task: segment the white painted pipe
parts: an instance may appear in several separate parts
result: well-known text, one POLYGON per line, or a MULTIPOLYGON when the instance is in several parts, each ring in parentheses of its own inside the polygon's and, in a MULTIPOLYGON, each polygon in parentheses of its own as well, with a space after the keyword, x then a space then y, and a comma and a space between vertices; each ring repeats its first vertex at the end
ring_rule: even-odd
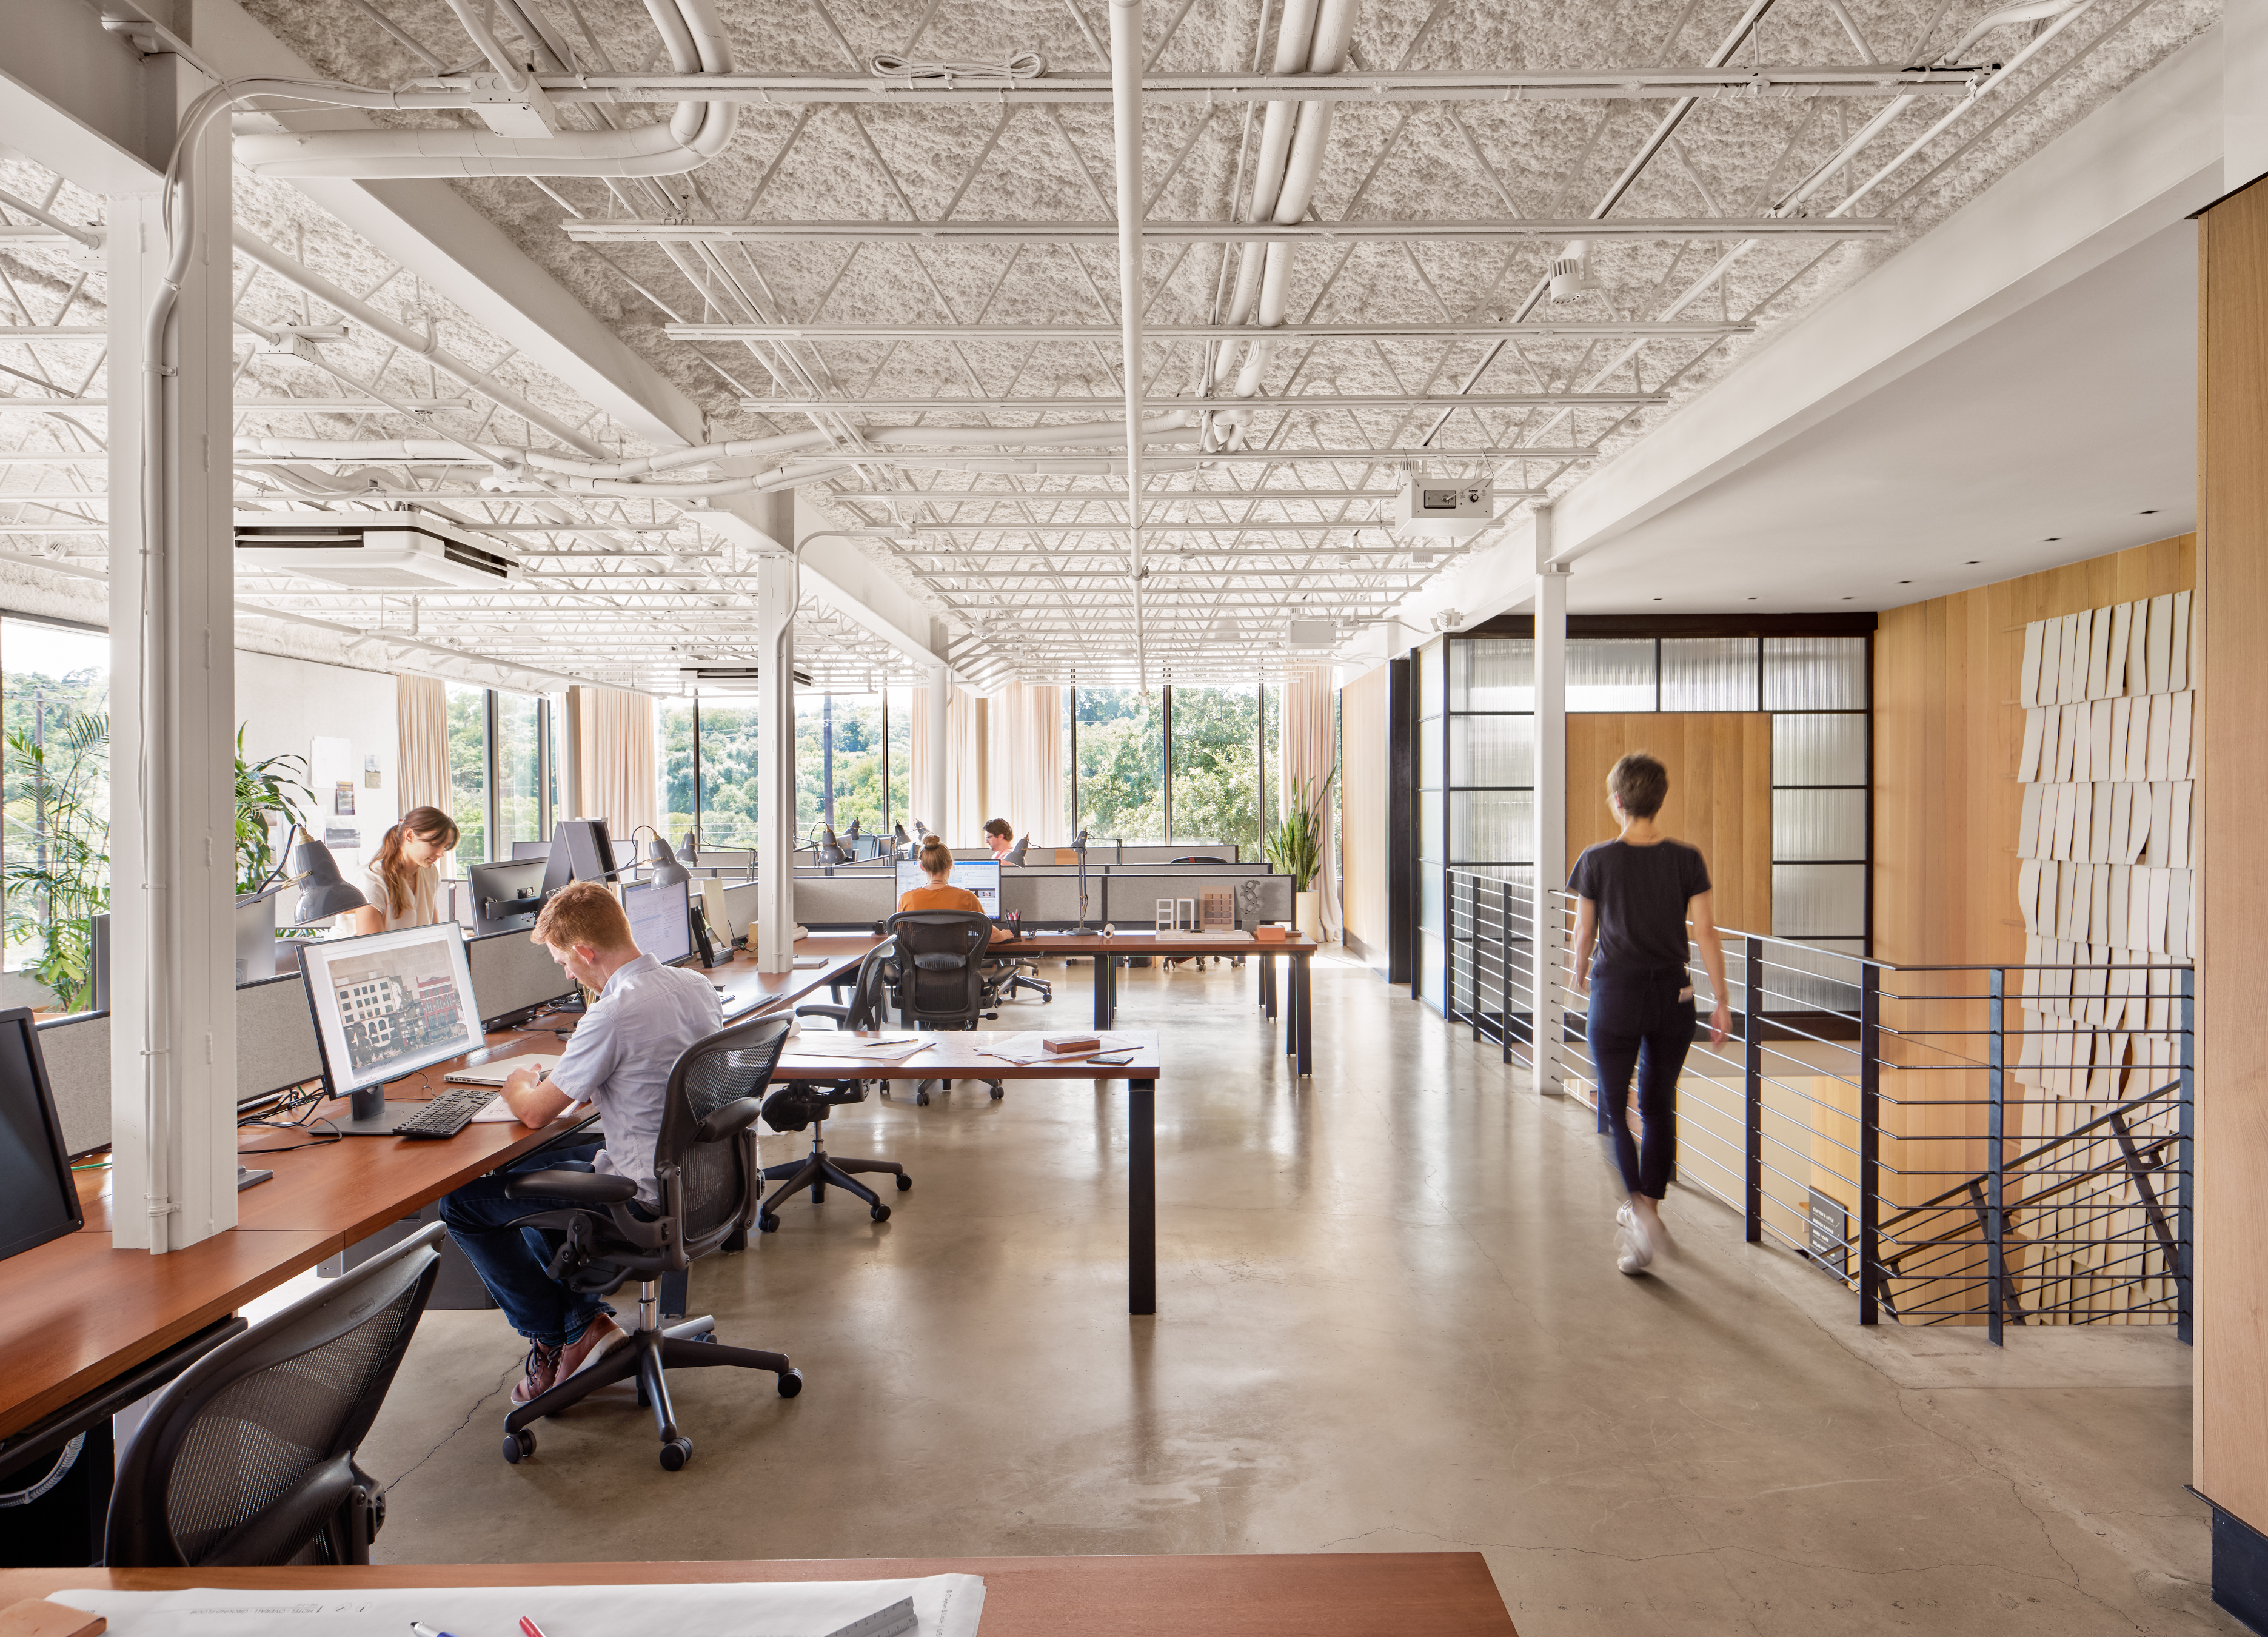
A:
MULTIPOLYGON (((1273 220, 1285 175, 1299 105, 1285 100, 1267 104, 1255 167, 1251 209, 1247 218, 1256 222, 1273 220)), ((1319 0, 1288 0, 1278 27, 1273 66, 1278 74, 1304 71, 1314 33, 1319 0)), ((1226 321, 1234 326, 1249 321, 1260 284, 1266 243, 1256 240, 1242 245, 1236 284, 1226 321)))
MULTIPOLYGON (((1138 497, 1143 492, 1142 460, 1145 429, 1141 418, 1144 386, 1142 330, 1145 296, 1143 280, 1143 223, 1145 212, 1143 170, 1143 0, 1113 0, 1110 10, 1116 204, 1118 222, 1124 420, 1123 425, 1129 492, 1138 497)), ((1146 693, 1146 662, 1141 587, 1142 550, 1138 501, 1128 507, 1127 542, 1138 681, 1146 693)), ((1197 442, 1200 433, 1179 434, 1197 442)), ((1186 416, 1167 417, 1185 424, 1186 416)))
MULTIPOLYGON (((284 177, 349 177, 366 180, 475 176, 629 177, 679 174, 706 164, 729 144, 738 114, 734 103, 684 101, 668 122, 616 130, 570 132, 547 138, 525 138, 468 129, 253 134, 236 137, 235 158, 255 173, 284 177)), ((733 65, 728 39, 710 0, 644 0, 678 74, 731 72, 733 65)))

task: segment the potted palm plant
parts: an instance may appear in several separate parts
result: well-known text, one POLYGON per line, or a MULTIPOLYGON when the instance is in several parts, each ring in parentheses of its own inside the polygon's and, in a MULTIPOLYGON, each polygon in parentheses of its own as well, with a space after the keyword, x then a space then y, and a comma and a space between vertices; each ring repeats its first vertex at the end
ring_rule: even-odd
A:
POLYGON ((100 712, 72 712, 36 731, 11 730, 5 739, 14 770, 6 812, 7 861, 0 874, 5 884, 4 933, 11 943, 29 944, 35 952, 25 969, 52 992, 62 1011, 77 1011, 92 1004, 92 917, 108 909, 107 830, 108 717, 100 712))
POLYGON ((1287 791, 1284 815, 1269 830, 1263 846, 1272 868, 1293 877, 1296 925, 1302 938, 1321 942, 1320 897, 1312 886, 1322 866, 1329 823, 1328 793, 1336 775, 1336 767, 1319 780, 1293 780, 1287 791))

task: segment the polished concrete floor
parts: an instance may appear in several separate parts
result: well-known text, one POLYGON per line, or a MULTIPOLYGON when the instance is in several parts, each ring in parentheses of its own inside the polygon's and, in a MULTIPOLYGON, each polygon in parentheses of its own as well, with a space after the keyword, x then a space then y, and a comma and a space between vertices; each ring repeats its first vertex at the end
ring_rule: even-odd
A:
MULTIPOLYGON (((694 1270, 694 1310, 716 1313, 724 1339, 790 1352, 809 1381, 792 1402, 738 1371, 681 1375, 674 1391, 696 1454, 681 1474, 659 1469, 650 1420, 626 1394, 541 1425, 536 1457, 513 1467, 499 1457, 500 1420, 520 1350, 495 1313, 429 1314, 362 1459, 391 1489, 379 1560, 395 1561, 1482 1549, 1522 1633, 2094 1633, 2239 1631, 2209 1605, 2205 1510, 2186 1493, 2190 1410, 2186 1352, 2162 1331, 2035 1332, 1999 1355, 1970 1333, 1858 1331, 1850 1297, 1785 1254, 1740 1244, 1737 1221, 1712 1201, 1672 1193, 1683 1255, 1646 1279, 1621 1278, 1610 1262, 1614 1190, 1584 1109, 1534 1095, 1521 1075, 1357 965, 1318 966, 1316 1075, 1296 1082, 1250 1002, 1250 970, 1128 972, 1120 1023, 1168 1027, 1159 1099, 1160 1314, 1125 1314, 1123 1088, 1047 1081, 848 1109, 829 1123, 833 1148, 903 1161, 917 1180, 886 1225, 843 1198, 788 1206, 782 1231, 694 1270)), ((1086 970, 1054 970, 1055 1005, 1019 1004, 1000 1026, 1085 1017, 1086 970)), ((787 1158, 804 1139, 768 1135, 766 1160, 787 1158)))

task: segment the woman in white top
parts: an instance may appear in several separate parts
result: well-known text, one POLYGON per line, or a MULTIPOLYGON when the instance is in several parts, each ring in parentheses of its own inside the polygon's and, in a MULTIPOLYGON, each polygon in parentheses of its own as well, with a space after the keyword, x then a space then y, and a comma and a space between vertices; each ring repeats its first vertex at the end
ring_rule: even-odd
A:
POLYGON ((438 923, 438 859, 459 843, 459 828, 450 816, 434 807, 415 807, 386 835, 359 883, 368 906, 350 911, 347 919, 353 936, 438 923))

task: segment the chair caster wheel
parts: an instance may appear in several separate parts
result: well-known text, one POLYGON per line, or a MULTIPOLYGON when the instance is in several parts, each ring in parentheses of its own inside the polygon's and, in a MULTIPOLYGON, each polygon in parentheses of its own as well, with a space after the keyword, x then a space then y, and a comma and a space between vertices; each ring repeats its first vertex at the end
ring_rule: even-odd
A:
POLYGON ((1001 1082, 990 1082, 990 1097, 994 1100, 1001 1100, 1005 1095, 1005 1088, 1001 1082))
POLYGON ((780 1218, 777 1215, 768 1212, 759 1214, 757 1224, 760 1231, 768 1234, 777 1232, 780 1226, 780 1218))
POLYGON ((506 1463, 516 1464, 534 1452, 535 1442, 532 1433, 524 1429, 506 1434, 503 1442, 502 1452, 506 1463))
POLYGON ((690 1457, 693 1449, 689 1440, 681 1437, 666 1442, 661 1447, 659 1452, 659 1463, 666 1471, 674 1472, 682 1470, 690 1457))
POLYGON ((898 1191, 902 1192, 909 1190, 913 1185, 913 1180, 909 1176, 901 1173, 896 1177, 895 1184, 898 1191))
POLYGON ((931 1095, 925 1090, 917 1090, 915 1095, 915 1101, 917 1106, 927 1106, 932 1101, 931 1095))
POLYGON ((784 1398, 792 1398, 799 1396, 804 1385, 804 1378, 799 1368, 792 1368, 778 1376, 777 1390, 779 1396, 784 1398))
POLYGON ((870 1208, 870 1219, 877 1223, 887 1221, 892 1213, 888 1206, 877 1203, 870 1208))

